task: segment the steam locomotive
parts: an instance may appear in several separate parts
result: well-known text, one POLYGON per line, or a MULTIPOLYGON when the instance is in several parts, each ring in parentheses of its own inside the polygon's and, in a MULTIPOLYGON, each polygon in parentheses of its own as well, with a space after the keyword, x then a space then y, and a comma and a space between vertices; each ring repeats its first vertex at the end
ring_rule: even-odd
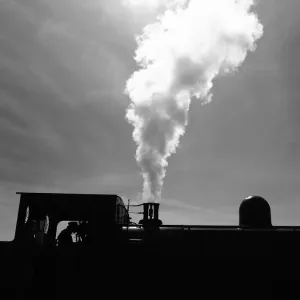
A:
POLYGON ((300 248, 300 227, 281 227, 273 226, 271 220, 271 209, 267 201, 261 197, 255 196, 244 199, 239 207, 239 226, 220 226, 164 225, 159 218, 159 203, 143 203, 143 217, 139 224, 130 223, 129 205, 127 208, 119 196, 115 195, 28 193, 20 193, 20 202, 14 241, 0 243, 0 252, 3 259, 1 285, 9 290, 20 299, 80 299, 86 296, 86 292, 92 290, 99 294, 99 289, 117 295, 121 294, 134 282, 144 286, 146 282, 155 282, 162 278, 164 282, 180 282, 191 289, 190 282, 187 286, 185 275, 201 270, 198 281, 202 273, 202 280, 213 275, 225 278, 231 274, 236 282, 242 276, 243 282, 247 282, 246 278, 262 278, 285 279, 296 278, 292 270, 298 268, 298 255, 300 248), (57 240, 58 226, 65 221, 77 222, 78 226, 74 241, 67 247, 58 247, 57 240), (114 283, 119 288, 110 290, 108 286, 114 283))

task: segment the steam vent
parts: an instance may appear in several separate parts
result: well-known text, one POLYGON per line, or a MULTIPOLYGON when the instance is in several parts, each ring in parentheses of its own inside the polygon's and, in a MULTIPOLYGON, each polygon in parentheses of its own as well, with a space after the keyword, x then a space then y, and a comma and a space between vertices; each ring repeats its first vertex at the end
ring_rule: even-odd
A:
POLYGON ((271 218, 271 211, 270 206, 267 201, 263 198, 259 196, 251 196, 244 199, 241 204, 239 208, 239 224, 241 227, 252 228, 268 228, 272 227, 271 218))

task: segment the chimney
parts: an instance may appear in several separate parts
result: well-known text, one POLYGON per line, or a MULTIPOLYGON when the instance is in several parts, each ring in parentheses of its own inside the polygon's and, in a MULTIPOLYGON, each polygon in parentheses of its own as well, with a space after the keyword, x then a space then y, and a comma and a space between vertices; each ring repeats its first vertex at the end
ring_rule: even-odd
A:
POLYGON ((162 221, 160 220, 159 219, 159 203, 143 203, 144 212, 143 213, 143 219, 138 223, 145 225, 162 225, 162 221))

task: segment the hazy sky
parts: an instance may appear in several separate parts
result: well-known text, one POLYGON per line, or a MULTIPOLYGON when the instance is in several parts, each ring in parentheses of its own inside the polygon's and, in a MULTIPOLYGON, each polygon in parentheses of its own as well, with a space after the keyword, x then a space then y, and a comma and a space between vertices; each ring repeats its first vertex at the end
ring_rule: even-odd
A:
MULTIPOLYGON (((124 118, 129 99, 123 92, 126 80, 137 67, 133 58, 136 46, 134 35, 140 33, 144 25, 154 20, 154 11, 133 11, 122 6, 119 0, 0 0, 0 164, 0 240, 13 239, 19 198, 14 192, 23 191, 89 193, 114 193, 135 200, 142 187, 140 172, 134 158, 136 147, 131 137, 133 128, 124 118)), ((216 79, 212 92, 214 96, 210 104, 202 106, 196 101, 192 102, 187 131, 176 154, 170 157, 164 186, 160 217, 167 224, 238 224, 238 206, 244 197, 255 194, 265 197, 271 205, 273 225, 300 225, 300 81, 300 0, 260 0, 256 10, 264 28, 264 35, 258 42, 257 50, 249 54, 238 73, 216 79)))

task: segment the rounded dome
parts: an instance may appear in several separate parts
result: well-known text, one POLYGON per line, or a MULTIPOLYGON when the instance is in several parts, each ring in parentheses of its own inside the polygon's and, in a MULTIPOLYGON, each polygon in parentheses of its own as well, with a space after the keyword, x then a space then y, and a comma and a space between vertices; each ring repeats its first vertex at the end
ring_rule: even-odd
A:
POLYGON ((271 218, 271 211, 270 206, 267 201, 263 198, 259 196, 251 196, 244 199, 240 205, 239 210, 239 225, 243 227, 258 228, 267 228, 272 227, 271 218))

